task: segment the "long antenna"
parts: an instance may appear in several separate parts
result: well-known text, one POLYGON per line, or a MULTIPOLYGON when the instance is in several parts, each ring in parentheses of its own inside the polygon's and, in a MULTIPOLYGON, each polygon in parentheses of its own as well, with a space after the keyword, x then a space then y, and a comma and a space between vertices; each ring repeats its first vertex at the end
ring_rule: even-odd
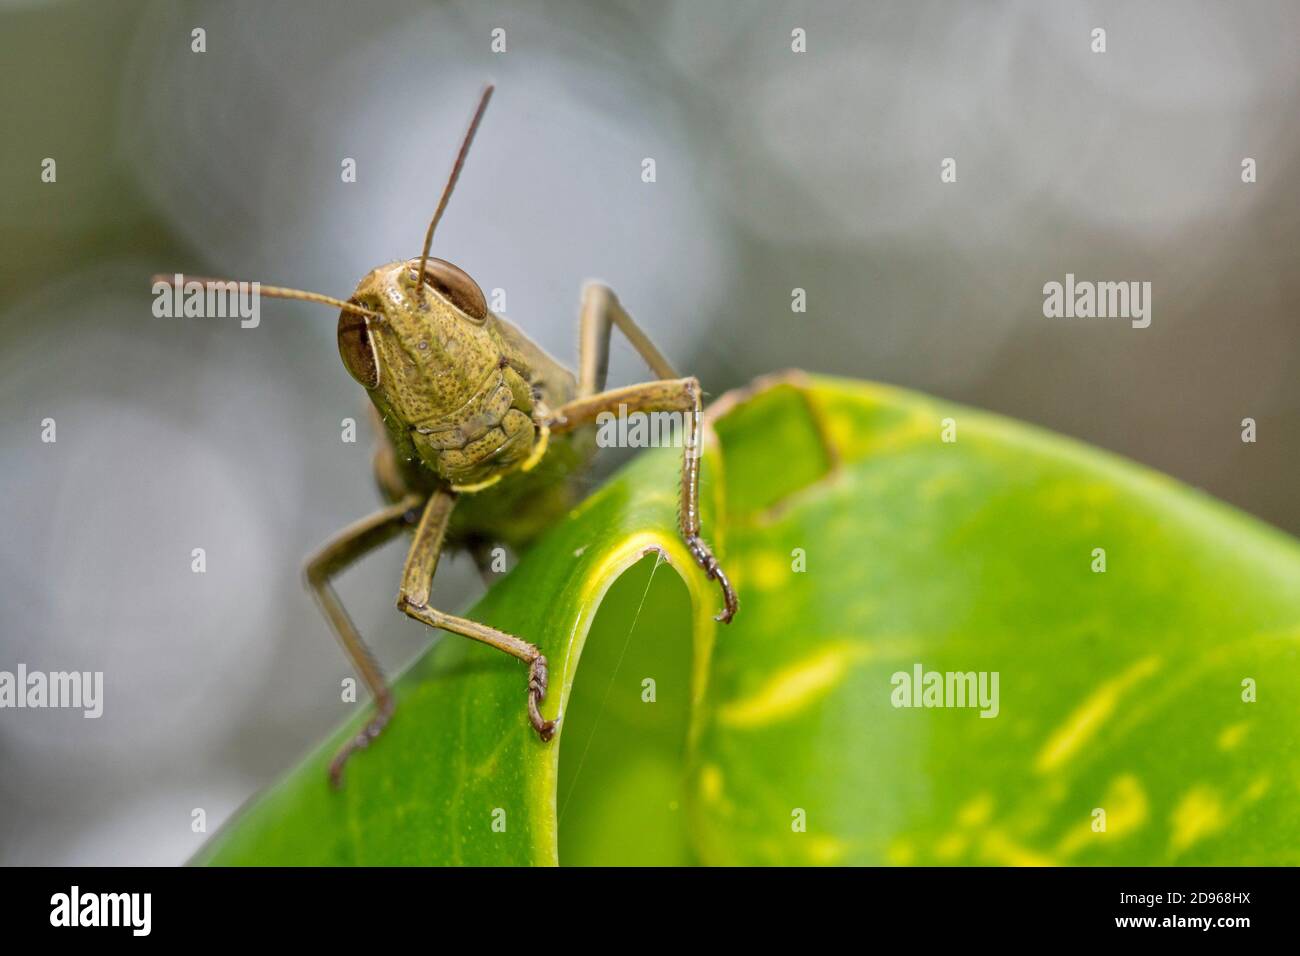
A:
POLYGON ((450 175, 442 193, 440 200, 426 233, 417 276, 417 281, 422 289, 421 277, 423 277, 435 229, 447 205, 457 181, 478 127, 494 90, 494 85, 488 83, 483 92, 459 151, 450 175))
MULTIPOLYGON (((319 293, 275 286, 263 285, 259 284, 259 295, 275 298, 307 301, 331 306, 339 309, 383 321, 385 316, 381 313, 319 293)), ((189 283, 197 283, 206 287, 218 284, 226 284, 236 281, 214 278, 189 275, 159 275, 152 276, 151 282, 183 287, 189 283)))

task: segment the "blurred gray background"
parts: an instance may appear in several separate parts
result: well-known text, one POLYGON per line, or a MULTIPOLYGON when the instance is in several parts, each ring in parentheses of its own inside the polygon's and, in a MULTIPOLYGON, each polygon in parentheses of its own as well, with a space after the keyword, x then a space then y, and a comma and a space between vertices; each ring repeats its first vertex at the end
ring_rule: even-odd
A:
MULTIPOLYGON (((490 78, 499 88, 433 249, 508 296, 506 313, 561 358, 573 358, 579 285, 590 276, 607 280, 675 361, 716 393, 786 365, 897 383, 1041 424, 1162 469, 1295 534, 1300 528, 1295 482, 1300 416, 1298 301, 1300 6, 1293 2, 922 3, 128 2, 1 2, 0 262, 0 669, 104 670, 105 713, 0 710, 0 863, 180 863, 199 843, 190 812, 203 807, 210 830, 344 717, 338 682, 351 672, 299 582, 302 558, 335 530, 376 507, 362 395, 338 362, 333 310, 265 300, 257 330, 224 319, 154 319, 148 275, 186 269, 346 295, 371 266, 415 254, 479 89, 490 78), (1070 271, 1082 279, 1151 281, 1154 321, 1141 331, 1120 320, 1045 320, 1041 287, 1070 271), (362 422, 358 444, 339 440, 343 417, 362 422), (939 183, 942 158, 958 160, 958 183, 939 183), (1257 419, 1259 443, 1241 443, 1240 420, 1257 419), (791 314, 791 288, 807 289, 808 312, 791 314), (808 53, 790 52, 792 28, 807 29, 808 53), (192 548, 206 548, 207 574, 190 573, 192 548), (1108 52, 1090 52, 1091 29, 1106 28, 1108 52), (40 182, 42 158, 57 159, 57 183, 40 182), (1239 164, 1257 159, 1258 183, 1242 184, 1239 164), (342 158, 357 160, 358 182, 341 183, 342 158), (57 420, 57 444, 40 442, 45 417, 57 420), (642 158, 656 159, 657 183, 641 182, 642 158), (490 52, 495 27, 506 29, 507 53, 490 52), (190 52, 193 28, 206 30, 206 53, 190 52)), ((393 610, 402 547, 393 544, 342 579, 341 594, 391 670, 425 647, 431 635, 393 610)), ((442 568, 434 599, 462 607, 482 589, 466 559, 442 568)), ((642 376, 625 343, 615 343, 614 380, 642 376)))

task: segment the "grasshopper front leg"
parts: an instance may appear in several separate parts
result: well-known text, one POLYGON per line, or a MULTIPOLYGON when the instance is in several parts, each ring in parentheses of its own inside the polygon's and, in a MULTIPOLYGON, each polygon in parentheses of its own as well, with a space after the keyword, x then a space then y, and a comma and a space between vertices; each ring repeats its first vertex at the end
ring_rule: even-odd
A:
POLYGON ((610 288, 595 283, 585 287, 580 322, 580 365, 577 398, 556 409, 545 422, 555 434, 593 423, 601 412, 618 413, 624 405, 627 412, 680 412, 686 419, 679 508, 679 531, 690 553, 710 579, 719 581, 725 606, 715 619, 727 624, 738 610, 738 600, 723 569, 701 536, 699 505, 699 476, 702 422, 701 386, 695 377, 678 378, 674 369, 623 308, 610 288), (610 339, 613 326, 619 327, 660 380, 611 390, 605 390, 610 339))
POLYGON ((551 740, 557 724, 540 716, 539 705, 546 695, 548 683, 547 660, 536 646, 512 635, 470 620, 442 612, 429 606, 431 588, 449 520, 456 500, 455 492, 444 489, 435 492, 429 499, 416 531, 405 565, 396 605, 407 615, 430 626, 473 639, 508 653, 529 665, 527 708, 531 724, 543 741, 551 740))

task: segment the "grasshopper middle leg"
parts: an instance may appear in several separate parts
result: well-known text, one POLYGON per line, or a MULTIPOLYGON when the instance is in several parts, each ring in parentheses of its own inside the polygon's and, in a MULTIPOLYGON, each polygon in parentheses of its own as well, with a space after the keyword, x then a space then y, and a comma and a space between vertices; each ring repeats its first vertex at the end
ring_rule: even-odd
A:
POLYGON ((622 307, 614 293, 602 284, 589 284, 584 291, 580 323, 580 363, 577 398, 554 410, 547 423, 555 434, 593 423, 602 411, 618 412, 622 405, 629 412, 683 412, 686 420, 679 508, 679 531, 689 551, 710 579, 719 581, 725 606, 715 619, 727 624, 738 610, 738 600, 724 571, 701 536, 699 505, 699 474, 702 431, 702 405, 699 381, 693 377, 679 378, 669 362, 622 307), (660 380, 611 390, 605 390, 611 331, 617 325, 660 380))
POLYGON ((556 725, 554 721, 543 719, 538 706, 545 696, 548 684, 548 661, 536 646, 519 638, 488 626, 429 607, 430 590, 455 500, 455 493, 448 490, 438 490, 430 497, 416 531, 406 562, 397 602, 398 607, 409 616, 430 626, 479 641, 514 656, 529 665, 527 708, 531 724, 544 742, 552 738, 556 725))

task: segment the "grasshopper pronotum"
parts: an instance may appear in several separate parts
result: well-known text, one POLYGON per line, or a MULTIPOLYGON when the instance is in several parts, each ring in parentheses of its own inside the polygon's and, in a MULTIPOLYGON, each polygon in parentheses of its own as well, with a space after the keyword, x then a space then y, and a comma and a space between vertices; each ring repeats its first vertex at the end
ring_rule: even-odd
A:
POLYGON ((431 585, 443 547, 466 547, 483 568, 488 544, 495 541, 522 548, 570 508, 575 491, 571 476, 589 463, 595 449, 590 427, 602 412, 677 412, 685 417, 678 528, 694 560, 721 586, 725 606, 716 619, 728 623, 739 608, 733 588, 701 535, 698 501, 701 391, 696 378, 680 376, 604 285, 587 284, 581 303, 579 372, 576 377, 510 323, 490 312, 479 286, 455 264, 428 256, 434 232, 452 192, 493 89, 488 85, 481 98, 425 236, 420 258, 380 265, 361 280, 349 301, 298 290, 261 285, 261 295, 318 302, 340 308, 337 341, 347 372, 367 390, 386 436, 375 456, 376 479, 389 506, 341 531, 306 563, 305 581, 373 697, 377 712, 361 732, 347 742, 330 765, 330 780, 338 786, 347 757, 376 738, 394 713, 395 703, 385 677, 329 583, 335 574, 400 533, 415 528, 396 603, 402 612, 424 623, 495 647, 529 664, 527 710, 532 725, 544 742, 553 736, 556 723, 542 718, 538 706, 548 687, 547 661, 536 646, 518 637, 428 606, 431 585), (605 390, 611 330, 618 327, 649 365, 656 381, 605 390))

